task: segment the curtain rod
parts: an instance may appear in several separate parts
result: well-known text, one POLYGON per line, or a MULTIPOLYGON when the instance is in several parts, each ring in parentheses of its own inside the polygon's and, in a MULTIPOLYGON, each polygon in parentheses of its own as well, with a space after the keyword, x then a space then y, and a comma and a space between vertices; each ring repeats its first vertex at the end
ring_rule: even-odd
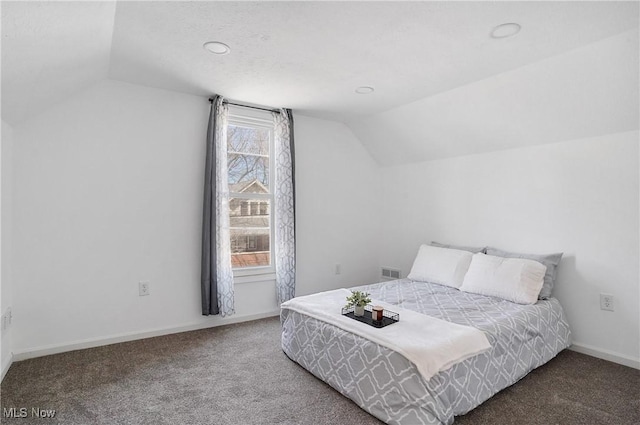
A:
MULTIPOLYGON (((232 105, 241 107, 254 109, 266 111, 271 112, 280 113, 280 110, 276 109, 265 108, 253 106, 245 105, 228 101, 223 99, 223 103, 227 103, 228 105, 232 105)), ((209 98, 209 103, 213 102, 213 98, 209 98)))

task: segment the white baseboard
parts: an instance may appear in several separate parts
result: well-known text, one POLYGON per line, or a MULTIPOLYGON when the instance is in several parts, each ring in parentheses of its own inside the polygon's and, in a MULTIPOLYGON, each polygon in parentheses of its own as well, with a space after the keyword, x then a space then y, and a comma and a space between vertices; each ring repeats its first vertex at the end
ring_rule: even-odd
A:
MULTIPOLYGON (((39 347, 13 353, 2 367, 0 382, 3 380, 13 362, 71 351, 148 338, 165 335, 227 325, 278 316, 281 310, 273 311, 251 315, 233 316, 213 322, 209 321, 187 324, 175 327, 160 328, 142 332, 133 332, 106 337, 89 339, 62 344, 39 347)), ((640 370, 640 359, 585 344, 575 342, 568 348, 571 350, 640 370)))
POLYGON ((12 364, 14 359, 13 356, 13 354, 10 354, 9 357, 8 361, 5 362, 5 364, 2 364, 2 369, 0 378, 0 382, 2 382, 12 364))
POLYGON ((596 347, 590 346, 585 344, 574 342, 569 348, 570 350, 602 359, 637 369, 640 369, 640 359, 596 347))
POLYGON ((209 321, 187 324, 175 327, 162 328, 141 332, 135 332, 127 333, 105 337, 89 339, 62 344, 38 347, 17 352, 13 354, 12 361, 18 361, 71 351, 90 348, 124 342, 171 334, 215 327, 244 322, 277 316, 280 314, 280 310, 273 311, 251 315, 236 316, 232 316, 214 321, 209 321))

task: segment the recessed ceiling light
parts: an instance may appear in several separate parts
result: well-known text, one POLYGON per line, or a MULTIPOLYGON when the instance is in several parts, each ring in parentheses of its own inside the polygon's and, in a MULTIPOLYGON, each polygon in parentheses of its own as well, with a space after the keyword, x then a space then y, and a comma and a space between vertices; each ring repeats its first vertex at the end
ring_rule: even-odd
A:
POLYGON ((223 43, 215 41, 211 41, 204 44, 203 47, 210 52, 219 55, 225 55, 229 53, 231 48, 227 45, 223 43))
POLYGON ((491 37, 496 39, 505 38, 511 37, 517 34, 521 30, 521 26, 516 23, 505 23, 495 27, 490 33, 491 37))
POLYGON ((369 94, 373 92, 374 92, 374 88, 369 86, 362 86, 357 88, 356 87, 355 92, 358 94, 369 94))

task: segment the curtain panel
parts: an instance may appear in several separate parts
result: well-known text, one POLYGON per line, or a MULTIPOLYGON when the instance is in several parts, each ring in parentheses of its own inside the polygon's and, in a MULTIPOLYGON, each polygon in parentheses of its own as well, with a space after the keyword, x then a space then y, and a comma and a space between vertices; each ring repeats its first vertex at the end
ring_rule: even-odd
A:
POLYGON ((211 100, 211 108, 207 132, 205 169, 202 242, 201 276, 202 302, 202 314, 227 316, 234 313, 234 296, 233 275, 231 261, 229 218, 229 201, 227 155, 227 124, 228 108, 222 96, 214 96, 211 100))
POLYGON ((295 230, 295 157, 293 129, 293 117, 291 109, 283 109, 278 113, 273 113, 274 120, 275 156, 276 169, 274 199, 275 203, 274 226, 274 251, 276 278, 276 294, 279 304, 295 297, 295 265, 296 261, 295 230))

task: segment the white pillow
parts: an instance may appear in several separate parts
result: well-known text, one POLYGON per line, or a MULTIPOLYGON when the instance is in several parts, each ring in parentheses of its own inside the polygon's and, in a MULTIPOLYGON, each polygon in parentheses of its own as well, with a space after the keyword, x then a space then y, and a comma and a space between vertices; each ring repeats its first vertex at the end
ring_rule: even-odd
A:
POLYGON ((478 294, 497 297, 520 304, 532 304, 536 302, 543 285, 546 270, 546 266, 536 261, 527 259, 498 257, 479 253, 474 255, 460 290, 478 294))
POLYGON ((411 271, 407 277, 413 280, 431 282, 458 288, 461 286, 466 272, 470 265, 473 254, 467 251, 436 247, 422 244, 420 248, 413 264, 411 271))

